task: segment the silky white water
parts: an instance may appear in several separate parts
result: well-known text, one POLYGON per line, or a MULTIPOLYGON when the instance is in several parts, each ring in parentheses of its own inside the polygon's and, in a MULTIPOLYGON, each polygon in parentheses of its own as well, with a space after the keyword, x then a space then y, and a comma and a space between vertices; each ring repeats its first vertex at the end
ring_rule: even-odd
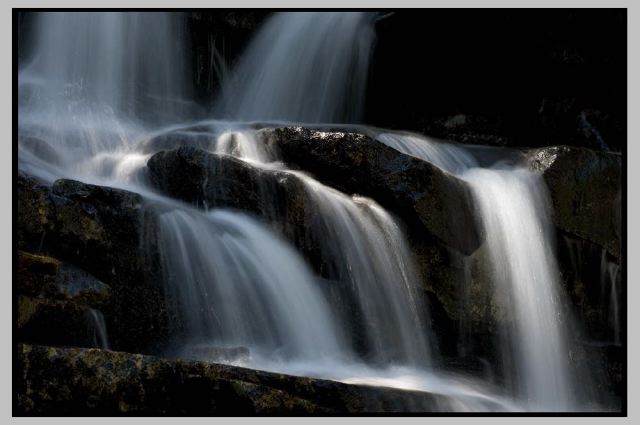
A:
POLYGON ((374 39, 373 24, 376 14, 368 12, 301 12, 275 14, 256 34, 252 42, 224 86, 213 112, 215 116, 244 121, 285 121, 319 123, 335 122, 348 123, 359 122, 362 118, 369 62, 374 39))
MULTIPOLYGON (((356 196, 348 196, 323 184, 301 172, 288 170, 278 160, 276 154, 265 149, 255 150, 261 143, 250 131, 222 133, 213 147, 214 152, 233 155, 262 169, 273 170, 289 173, 302 182, 317 212, 315 223, 308 223, 307 233, 321 245, 324 261, 333 271, 335 279, 333 291, 343 303, 352 300, 356 303, 355 309, 362 318, 362 326, 356 328, 356 332, 363 335, 369 359, 381 362, 399 361, 403 364, 426 366, 431 364, 430 341, 430 329, 426 322, 428 314, 416 291, 418 279, 412 254, 406 244, 404 234, 393 218, 373 200, 356 196)), ((339 317, 344 314, 338 307, 334 314, 339 317)), ((353 318, 342 317, 345 323, 353 318)))
POLYGON ((515 367, 506 373, 520 395, 534 410, 572 410, 577 408, 575 397, 576 390, 569 371, 569 349, 567 345, 567 324, 562 309, 559 291, 559 273, 554 254, 550 220, 546 207, 548 203, 545 187, 540 175, 523 167, 499 163, 490 168, 481 168, 470 151, 461 146, 431 141, 418 136, 386 133, 378 136, 380 141, 398 150, 428 161, 466 181, 471 187, 479 217, 484 228, 495 289, 509 294, 506 307, 513 323, 505 329, 506 340, 502 342, 505 357, 514 356, 515 367))
POLYGON ((566 354, 562 322, 557 309, 555 261, 545 249, 547 218, 543 210, 542 187, 533 175, 515 170, 477 168, 472 155, 458 146, 424 144, 420 137, 388 133, 379 139, 395 148, 427 160, 464 178, 472 185, 488 237, 496 283, 510 289, 515 327, 508 330, 509 352, 518 347, 516 374, 509 373, 517 392, 440 370, 415 264, 400 223, 373 200, 339 192, 299 171, 288 170, 274 153, 257 139, 247 120, 279 120, 289 122, 357 122, 362 114, 369 57, 373 40, 373 13, 282 13, 268 20, 228 79, 213 112, 234 121, 199 121, 198 109, 190 102, 181 15, 165 13, 85 13, 47 13, 39 16, 33 56, 19 71, 19 168, 48 182, 65 177, 139 192, 156 209, 165 291, 184 319, 185 331, 179 341, 180 346, 248 347, 250 356, 242 366, 342 381, 435 392, 449 396, 445 410, 570 410, 576 408, 570 396, 573 388, 563 363, 566 354), (332 279, 321 279, 297 250, 263 220, 232 210, 198 210, 158 194, 147 185, 145 170, 148 159, 156 152, 173 147, 171 138, 158 144, 158 135, 180 134, 179 144, 192 144, 216 154, 236 157, 259 169, 282 171, 300 180, 317 210, 317 220, 309 226, 309 234, 318 241, 324 260, 332 269, 332 279), (356 324, 349 320, 355 310, 361 319, 356 324))
POLYGON ((278 359, 303 358, 313 362, 332 357, 339 357, 342 348, 340 329, 334 320, 312 273, 294 249, 256 221, 240 213, 218 210, 205 214, 194 210, 172 209, 159 214, 160 242, 162 265, 167 276, 167 293, 176 298, 182 307, 188 326, 190 343, 215 343, 225 346, 243 346, 261 350, 278 359))

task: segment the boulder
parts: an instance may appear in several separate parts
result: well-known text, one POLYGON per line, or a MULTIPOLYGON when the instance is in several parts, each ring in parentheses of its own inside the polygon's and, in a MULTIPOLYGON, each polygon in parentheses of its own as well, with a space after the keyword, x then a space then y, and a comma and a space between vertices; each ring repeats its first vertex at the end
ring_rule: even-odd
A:
MULTIPOLYGON (((214 154, 191 147, 182 147, 169 151, 158 153, 148 160, 149 180, 153 185, 167 195, 183 200, 201 208, 214 207, 234 208, 256 214, 294 243, 320 275, 327 279, 322 286, 331 298, 344 297, 349 285, 342 281, 346 278, 343 271, 323 256, 322 239, 326 231, 316 216, 317 210, 305 184, 294 174, 276 169, 259 167, 229 156, 214 154)), ((438 298, 449 318, 458 323, 470 323, 474 333, 484 340, 491 339, 484 330, 486 326, 495 324, 495 303, 487 302, 492 300, 492 287, 487 279, 474 286, 473 296, 468 296, 466 305, 461 298, 463 292, 457 283, 464 280, 463 261, 464 255, 435 238, 425 237, 424 232, 409 231, 409 236, 413 251, 417 258, 424 289, 430 291, 438 298)), ((370 142, 376 147, 381 147, 389 155, 398 155, 415 167, 422 167, 423 162, 401 154, 378 143, 370 142)), ((351 311, 346 313, 355 329, 364 325, 358 321, 358 311, 351 311)), ((341 304, 355 306, 355 301, 335 300, 341 304)), ((451 335, 447 334, 440 345, 449 344, 451 335)), ((430 208, 424 197, 423 208, 430 208)), ((419 177, 408 173, 417 181, 419 177)), ((425 227, 419 222, 420 229, 425 227)))
MULTIPOLYGON (((17 413, 27 415, 220 415, 355 414, 389 412, 427 412, 450 411, 453 405, 449 396, 430 393, 361 385, 353 385, 313 378, 291 376, 224 365, 193 361, 166 360, 144 355, 95 349, 61 348, 20 344, 17 348, 17 371, 16 375, 17 413)), ((495 403, 479 401, 486 409, 501 409, 495 403)))
POLYGON ((84 271, 72 265, 47 256, 35 255, 19 250, 18 255, 18 265, 17 269, 18 283, 17 289, 19 293, 33 297, 54 299, 71 301, 77 303, 84 304, 98 308, 108 304, 111 296, 111 290, 108 286, 84 271))
POLYGON ((109 308, 104 309, 110 340, 114 348, 140 352, 157 352, 165 349, 171 329, 180 325, 168 310, 162 287, 158 278, 158 254, 155 236, 155 212, 145 204, 139 195, 127 191, 87 184, 70 180, 57 180, 52 187, 42 186, 30 177, 21 173, 18 177, 18 212, 17 216, 18 246, 22 250, 50 255, 78 266, 109 286, 111 290, 111 302, 109 308))
POLYGON ((99 333, 103 331, 97 328, 101 325, 96 318, 102 314, 87 306, 68 301, 44 299, 38 299, 22 296, 18 296, 18 310, 16 328, 17 339, 22 342, 37 343, 51 345, 87 347, 98 347, 104 344, 99 333))
POLYGON ((594 151, 590 149, 566 146, 556 146, 528 151, 530 168, 541 172, 548 187, 553 205, 553 220, 556 226, 563 231, 595 243, 606 249, 609 253, 620 261, 621 257, 621 233, 622 159, 620 154, 594 151))
POLYGON ((151 184, 167 195, 204 209, 217 207, 238 209, 257 216, 266 222, 296 245, 306 258, 320 271, 322 267, 321 255, 318 243, 311 228, 317 212, 304 184, 297 176, 291 173, 271 168, 261 168, 228 155, 213 154, 194 147, 181 147, 177 149, 157 153, 150 158, 147 164, 151 184))
POLYGON ((409 225, 411 232, 422 232, 465 254, 471 254, 481 244, 482 238, 474 219, 471 193, 466 183, 426 162, 400 152, 374 140, 364 134, 334 131, 328 132, 297 127, 265 128, 258 132, 259 138, 279 151, 282 159, 290 166, 299 168, 314 175, 318 180, 348 193, 369 196, 402 218, 409 225))

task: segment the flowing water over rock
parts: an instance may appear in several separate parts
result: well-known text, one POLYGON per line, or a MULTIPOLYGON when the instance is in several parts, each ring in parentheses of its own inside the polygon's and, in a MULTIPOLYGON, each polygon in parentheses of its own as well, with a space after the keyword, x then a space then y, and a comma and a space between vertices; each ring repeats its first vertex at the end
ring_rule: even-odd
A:
MULTIPOLYGON (((505 352, 514 353, 514 371, 508 371, 514 393, 463 376, 441 372, 414 259, 401 224, 372 199, 341 192, 279 162, 278 154, 255 136, 255 125, 239 122, 199 121, 198 111, 190 104, 181 40, 180 15, 139 13, 63 13, 42 15, 33 60, 19 71, 19 168, 46 181, 66 177, 139 192, 154 209, 166 297, 174 303, 186 325, 177 352, 217 353, 242 346, 242 366, 357 383, 436 392, 450 396, 452 410, 571 410, 577 408, 571 395, 574 389, 566 364, 567 348, 556 285, 557 271, 549 245, 544 187, 534 174, 509 167, 479 168, 473 155, 460 146, 427 143, 418 136, 390 133, 378 136, 383 143, 428 161, 466 180, 473 188, 486 232, 496 283, 511 293, 513 328, 506 329, 505 352), (237 158, 256 168, 284 173, 301 183, 313 206, 314 220, 307 224, 309 236, 317 242, 330 278, 320 278, 295 248, 262 220, 234 210, 196 208, 167 198, 148 185, 146 165, 154 153, 188 144, 219 155, 237 158)), ((268 20, 229 80, 214 111, 233 120, 277 120, 320 123, 357 122, 362 111, 369 55, 372 47, 374 13, 281 13, 268 20)), ((277 211, 273 194, 263 189, 261 203, 277 211)), ((100 325, 99 343, 108 344, 100 325)))
POLYGON ((485 229, 496 290, 506 290, 509 295, 507 303, 513 325, 508 326, 503 344, 506 360, 513 354, 515 367, 507 373, 520 394, 535 409, 566 410, 575 408, 575 389, 570 373, 566 318, 563 314, 559 290, 559 273, 552 247, 551 224, 546 207, 548 203, 545 186, 539 175, 519 166, 499 163, 490 168, 480 168, 472 153, 461 146, 435 142, 415 136, 386 133, 379 136, 380 140, 392 147, 431 162, 445 170, 461 177, 471 185, 482 224, 485 229))
POLYGON ((239 213, 216 210, 206 214, 194 211, 172 209, 159 214, 160 246, 163 266, 167 280, 167 292, 177 299, 187 319, 190 343, 214 343, 224 346, 246 346, 253 350, 261 350, 276 358, 301 358, 316 361, 341 354, 340 331, 311 272, 296 252, 274 234, 255 221, 239 213))
POLYGON ((109 345, 105 320, 103 315, 100 311, 90 308, 87 313, 87 319, 93 329, 94 333, 94 346, 99 347, 103 349, 110 350, 109 345))

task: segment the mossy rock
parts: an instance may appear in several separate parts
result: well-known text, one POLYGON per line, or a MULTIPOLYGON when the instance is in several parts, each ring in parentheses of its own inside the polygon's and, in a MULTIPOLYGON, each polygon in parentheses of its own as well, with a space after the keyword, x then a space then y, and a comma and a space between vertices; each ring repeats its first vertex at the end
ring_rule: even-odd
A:
POLYGON ((24 251, 18 250, 18 266, 17 270, 18 286, 18 292, 31 297, 65 300, 100 308, 108 305, 111 297, 111 290, 108 286, 84 271, 69 264, 48 256, 30 254, 24 251))
MULTIPOLYGON (((19 196, 18 209, 18 248, 28 252, 36 252, 62 260, 55 279, 77 281, 76 277, 95 282, 89 275, 110 287, 110 300, 104 311, 111 342, 114 348, 140 352, 160 352, 166 348, 172 332, 179 332, 180 323, 168 307, 159 275, 159 262, 155 225, 156 213, 139 195, 128 191, 88 184, 71 180, 58 180, 50 187, 41 185, 34 179, 22 173, 18 177, 19 196), (80 271, 68 263, 80 267, 80 271)), ((59 292, 54 298, 75 298, 91 304, 98 301, 92 291, 85 291, 87 285, 65 285, 62 296, 59 292)), ((38 296, 33 292, 26 291, 29 296, 38 296)), ((53 293, 45 291, 47 298, 53 293)), ((50 276, 43 279, 51 281, 50 276)))
MULTIPOLYGON (((20 344, 17 348, 17 362, 16 385, 18 414, 39 415, 266 415, 354 414, 394 412, 429 412, 450 411, 452 407, 450 396, 431 393, 361 385, 346 384, 334 381, 253 370, 233 366, 191 361, 168 360, 143 355, 92 349, 46 347, 20 344)), ((485 407, 495 409, 501 407, 489 403, 485 407)))
POLYGON ((96 347, 102 344, 99 334, 98 324, 95 319, 95 315, 99 313, 87 306, 72 302, 46 299, 38 299, 22 296, 18 296, 18 312, 16 325, 17 337, 18 341, 51 345, 89 347, 96 347))
POLYGON ((621 231, 622 159, 620 154, 594 151, 590 149, 566 146, 556 146, 529 151, 530 168, 542 173, 549 190, 553 206, 553 220, 556 226, 566 232, 597 244, 604 248, 619 261, 621 257, 621 231))

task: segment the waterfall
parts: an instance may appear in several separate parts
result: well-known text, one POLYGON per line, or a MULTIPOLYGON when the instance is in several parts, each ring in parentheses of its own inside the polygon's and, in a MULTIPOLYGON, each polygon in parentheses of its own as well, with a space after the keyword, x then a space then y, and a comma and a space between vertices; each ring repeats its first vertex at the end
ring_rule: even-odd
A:
POLYGON ((87 311, 87 319, 91 328, 93 332, 93 343, 95 347, 98 347, 106 350, 110 349, 109 345, 105 320, 103 314, 99 311, 90 307, 87 311))
POLYGON ((21 66, 19 73, 19 159, 22 169, 48 180, 65 175, 96 155, 125 149, 134 140, 145 132, 144 126, 164 125, 193 117, 195 112, 189 87, 181 14, 154 12, 43 12, 35 15, 34 50, 29 61, 21 66))
POLYGON ((516 359, 517 382, 524 397, 537 407, 552 410, 565 410, 573 408, 573 390, 569 377, 567 338, 558 290, 559 274, 555 262, 550 235, 550 221, 544 210, 546 200, 543 187, 539 177, 524 169, 502 170, 473 169, 466 172, 464 177, 471 185, 486 234, 495 284, 508 291, 510 298, 511 315, 515 327, 508 332, 516 359))
POLYGON ((187 78, 181 15, 162 12, 44 12, 37 16, 36 51, 31 61, 22 68, 20 78, 28 86, 22 88, 29 93, 23 100, 28 108, 37 107, 57 109, 56 118, 93 112, 111 112, 130 119, 131 117, 151 119, 158 123, 179 116, 184 103, 190 99, 191 95, 187 78))
MULTIPOLYGON (((552 254, 545 187, 538 175, 502 162, 487 167, 471 149, 453 144, 433 143, 413 134, 379 133, 378 140, 402 152, 421 158, 466 181, 473 191, 481 224, 484 228, 496 288, 510 295, 508 307, 513 324, 505 329, 504 357, 514 355, 514 370, 504 371, 517 393, 506 397, 503 390, 467 377, 443 372, 432 340, 429 313, 416 265, 401 223, 372 199, 333 189, 303 172, 286 167, 276 153, 256 138, 254 120, 321 123, 357 123, 362 117, 369 60, 374 41, 373 12, 313 12, 276 14, 265 23, 225 82, 212 114, 231 121, 203 121, 192 101, 181 14, 136 12, 48 13, 39 14, 33 57, 19 69, 19 169, 51 182, 60 177, 133 190, 155 207, 162 279, 167 299, 174 303, 184 327, 176 351, 194 349, 202 360, 202 347, 240 353, 245 367, 358 383, 433 392, 449 396, 452 410, 574 410, 576 386, 568 369, 567 322, 561 309, 557 267, 552 254), (317 245, 330 275, 321 277, 308 260, 266 220, 237 211, 217 208, 199 210, 156 193, 145 179, 146 163, 153 154, 175 146, 151 143, 160 135, 180 135, 180 144, 192 144, 217 155, 231 156, 257 169, 285 173, 301 184, 315 214, 306 231, 317 245)), ((611 310, 618 318, 620 287, 614 283, 619 270, 611 268, 611 310)), ((94 311, 97 343, 108 348, 103 318, 94 311)), ((271 215, 277 212, 275 195, 266 190, 258 194, 271 215)), ((472 274, 467 261, 465 275, 472 274)))
POLYGON ((187 323, 189 344, 206 343, 216 346, 248 346, 251 354, 260 353, 277 358, 319 361, 328 357, 340 357, 343 345, 338 327, 312 273, 295 250, 259 223, 240 213, 216 210, 206 214, 193 210, 172 208, 159 214, 159 236, 162 264, 167 281, 166 293, 178 301, 187 323))
POLYGON ((374 36, 373 25, 375 14, 363 12, 298 12, 278 14, 269 19, 255 37, 222 90, 221 97, 214 107, 214 115, 242 121, 255 121, 259 120, 319 123, 353 123, 362 119, 369 62, 374 36))
POLYGON ((514 324, 506 329, 507 340, 503 342, 505 357, 509 357, 513 351, 515 359, 515 371, 506 371, 513 384, 533 409, 557 410, 571 410, 576 408, 574 396, 576 391, 569 372, 567 337, 567 320, 562 311, 559 289, 559 273, 552 246, 551 222, 546 208, 549 202, 541 176, 524 168, 499 162, 490 168, 481 168, 470 150, 458 145, 435 142, 413 135, 384 133, 377 136, 380 141, 403 152, 425 160, 465 180, 471 186, 481 223, 484 228, 496 290, 509 294, 507 309, 514 324))
MULTIPOLYGON (((333 271, 334 277, 338 281, 340 300, 354 299, 363 325, 356 330, 364 334, 370 358, 382 362, 398 361, 408 364, 425 366, 431 364, 430 341, 430 329, 426 322, 428 314, 416 291, 418 279, 413 257, 407 245, 405 236, 393 217, 372 199, 346 195, 323 184, 303 173, 286 169, 274 152, 267 152, 263 144, 249 131, 222 133, 215 144, 214 151, 235 156, 257 167, 276 170, 290 174, 302 182, 318 215, 314 223, 309 223, 307 233, 320 244, 324 260, 333 271)), ((264 203, 276 203, 276 199, 264 199, 264 203)), ((343 323, 353 319, 345 316, 343 323)), ((266 193, 267 198, 272 194, 266 193)))
POLYGON ((347 196, 297 172, 296 174, 303 181, 319 213, 319 222, 314 230, 328 258, 340 279, 349 283, 364 324, 363 332, 372 357, 385 362, 396 361, 424 367, 432 362, 429 347, 430 329, 425 322, 426 313, 414 286, 418 281, 416 269, 412 255, 406 245, 406 239, 398 225, 389 214, 371 199, 347 196))

